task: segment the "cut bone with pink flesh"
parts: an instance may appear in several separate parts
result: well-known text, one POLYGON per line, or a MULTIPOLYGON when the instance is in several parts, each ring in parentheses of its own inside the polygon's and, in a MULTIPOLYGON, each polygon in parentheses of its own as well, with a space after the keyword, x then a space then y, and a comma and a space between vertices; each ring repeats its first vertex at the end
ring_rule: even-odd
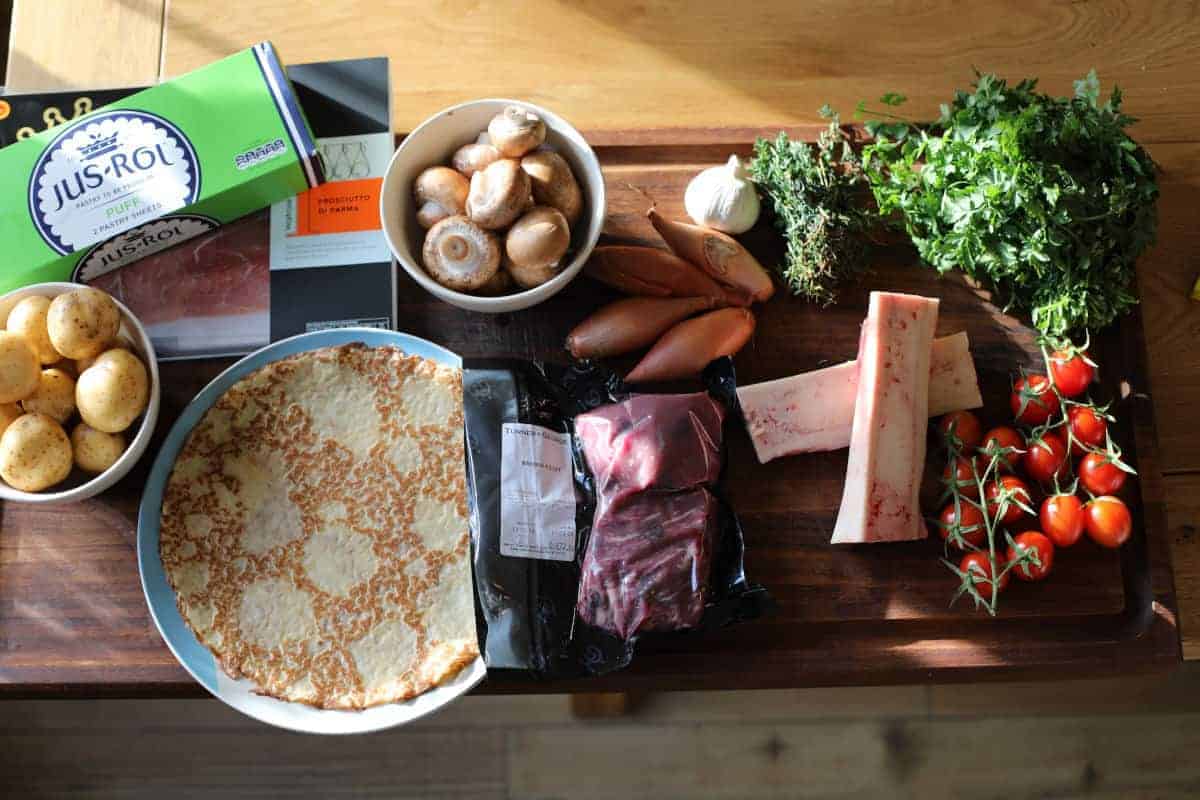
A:
MULTIPOLYGON (((855 360, 822 369, 738 388, 737 395, 760 464, 782 456, 810 452, 825 452, 849 447, 858 382, 858 366, 855 360)), ((982 400, 966 331, 935 340, 932 346, 929 385, 929 416, 936 416, 952 411, 981 407, 982 400)))
POLYGON ((932 342, 938 314, 938 300, 911 295, 873 292, 860 338, 858 360, 859 373, 845 485, 832 539, 833 544, 913 540, 927 537, 927 530, 920 513, 919 490, 924 467, 932 342))

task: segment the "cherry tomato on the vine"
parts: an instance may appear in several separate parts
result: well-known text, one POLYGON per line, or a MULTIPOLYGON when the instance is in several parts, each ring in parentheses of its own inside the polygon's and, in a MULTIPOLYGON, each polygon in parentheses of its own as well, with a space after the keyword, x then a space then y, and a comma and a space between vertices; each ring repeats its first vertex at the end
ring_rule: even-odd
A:
POLYGON ((973 468, 973 462, 966 457, 957 456, 953 465, 947 464, 942 473, 942 480, 947 486, 955 484, 962 495, 975 499, 979 498, 979 490, 973 468))
POLYGON ((1072 447, 1072 455, 1082 455, 1085 451, 1081 444, 1096 447, 1102 446, 1106 441, 1107 422, 1103 415, 1096 412, 1093 408, 1086 406, 1073 406, 1068 409, 1069 426, 1073 438, 1072 447))
MULTIPOLYGON (((939 516, 939 531, 943 540, 949 540, 950 531, 957 523, 961 538, 970 544, 978 547, 982 545, 986 538, 985 520, 979 508, 967 502, 960 500, 958 514, 953 502, 948 503, 939 516)), ((957 547, 957 542, 950 542, 957 547)))
POLYGON ((1011 524, 1019 520, 1025 511, 1018 505, 1018 501, 1029 507, 1032 503, 1031 496, 1025 483, 1020 479, 1014 476, 1001 476, 994 481, 990 481, 986 488, 986 495, 988 511, 994 516, 1000 515, 1001 502, 999 498, 1002 490, 1007 490, 1010 495, 1003 513, 998 517, 1001 524, 1011 524))
POLYGON ((1050 376, 1055 386, 1063 396, 1074 397, 1082 393, 1090 383, 1094 374, 1094 368, 1088 363, 1084 354, 1070 352, 1062 350, 1057 350, 1050 355, 1050 376))
POLYGON ((958 439, 961 449, 965 451, 972 450, 978 446, 982 440, 982 426, 978 417, 970 411, 963 410, 948 413, 941 417, 937 428, 944 439, 952 430, 954 436, 958 439))
POLYGON ((1061 436, 1053 431, 1046 431, 1038 440, 1030 442, 1022 459, 1023 466, 1029 477, 1040 483, 1046 484, 1062 472, 1068 460, 1067 447, 1061 436))
POLYGON ((1048 537, 1037 531, 1027 531, 1013 538, 1015 546, 1009 548, 1007 554, 1008 563, 1015 563, 1023 552, 1032 550, 1036 552, 1040 566, 1035 565, 1031 562, 1020 564, 1009 571, 1019 579, 1025 581, 1040 581, 1048 575, 1052 567, 1054 555, 1054 545, 1048 537))
POLYGON ((1119 491, 1126 479, 1126 473, 1112 462, 1106 454, 1098 452, 1091 452, 1084 456, 1078 467, 1079 478, 1084 487, 1094 495, 1109 495, 1119 491))
MULTIPOLYGON (((960 570, 970 576, 977 591, 985 598, 990 599, 992 592, 992 580, 993 574, 988 554, 984 552, 972 552, 964 556, 960 563, 960 570)), ((1010 575, 1004 572, 997 582, 997 588, 1000 592, 1007 586, 1010 575)))
POLYGON ((1060 411, 1060 402, 1048 379, 1042 375, 1030 375, 1019 379, 1014 382, 1010 400, 1011 409, 1016 421, 1029 426, 1041 425, 1060 411))
POLYGON ((1121 546, 1130 537, 1132 530, 1132 518, 1126 505, 1119 498, 1108 496, 1101 496, 1087 503, 1084 508, 1085 518, 1085 527, 1090 538, 1102 547, 1115 549, 1121 546))
POLYGON ((1070 494, 1057 494, 1046 498, 1042 504, 1039 517, 1042 531, 1060 548, 1073 546, 1080 538, 1084 529, 1084 514, 1083 503, 1077 496, 1070 494))
MULTIPOLYGON (((994 443, 996 448, 1013 448, 1017 451, 1024 451, 1026 444, 1023 436, 1014 428, 1006 426, 1000 426, 991 429, 984 435, 981 449, 986 450, 994 443)), ((1008 452, 1001 457, 1014 469, 1021 460, 1022 452, 1008 452)))

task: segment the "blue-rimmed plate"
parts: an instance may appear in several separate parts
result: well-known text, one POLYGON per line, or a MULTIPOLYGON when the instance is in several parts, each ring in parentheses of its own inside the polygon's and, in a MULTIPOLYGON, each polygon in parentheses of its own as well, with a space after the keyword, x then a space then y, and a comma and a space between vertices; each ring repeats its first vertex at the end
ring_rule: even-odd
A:
POLYGON ((166 579, 159 552, 160 517, 164 489, 179 452, 192 429, 219 397, 241 378, 264 365, 304 351, 358 342, 373 346, 395 345, 405 352, 444 364, 461 367, 461 358, 450 351, 419 338, 396 332, 365 328, 347 328, 303 334, 270 345, 238 361, 208 384, 184 410, 170 431, 151 468, 138 515, 138 561, 143 588, 152 617, 163 638, 182 666, 209 692, 237 710, 266 723, 301 732, 335 734, 368 732, 405 724, 433 712, 480 683, 487 671, 481 657, 449 682, 408 701, 369 708, 358 712, 323 710, 258 695, 250 681, 232 679, 218 667, 212 653, 198 641, 179 614, 175 594, 166 579))

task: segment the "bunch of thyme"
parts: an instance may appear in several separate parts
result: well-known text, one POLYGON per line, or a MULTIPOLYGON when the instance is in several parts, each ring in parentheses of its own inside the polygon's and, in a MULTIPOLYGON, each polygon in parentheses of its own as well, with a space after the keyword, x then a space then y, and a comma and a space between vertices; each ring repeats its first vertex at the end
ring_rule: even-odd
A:
POLYGON ((773 140, 761 138, 756 141, 750 172, 773 213, 774 223, 786 239, 786 262, 777 268, 792 293, 823 305, 833 304, 837 285, 862 273, 866 266, 868 244, 863 235, 873 224, 874 216, 864 204, 869 195, 860 160, 836 113, 827 106, 820 113, 831 122, 815 144, 791 140, 783 131, 773 140))

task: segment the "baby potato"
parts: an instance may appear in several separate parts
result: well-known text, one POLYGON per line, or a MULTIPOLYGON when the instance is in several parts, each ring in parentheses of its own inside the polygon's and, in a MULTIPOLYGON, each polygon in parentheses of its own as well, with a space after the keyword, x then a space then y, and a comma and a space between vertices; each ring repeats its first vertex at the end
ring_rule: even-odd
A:
MULTIPOLYGON (((84 371, 95 363, 100 354, 85 358, 77 359, 73 361, 76 377, 84 372, 84 371)), ((106 349, 105 352, 112 349, 128 349, 123 342, 116 342, 111 347, 106 349)))
POLYGON ((105 350, 115 338, 120 326, 120 311, 111 297, 102 291, 87 286, 55 297, 49 307, 47 314, 47 327, 50 340, 54 348, 64 357, 78 359, 94 356, 105 350))
POLYGON ((0 438, 0 476, 12 487, 25 492, 37 492, 59 483, 69 475, 73 461, 70 441, 61 425, 49 416, 38 413, 30 413, 22 416, 9 425, 0 438))
POLYGON ((21 401, 21 405, 25 412, 30 413, 36 412, 46 414, 62 424, 66 422, 75 411, 75 381, 66 371, 56 368, 42 370, 38 387, 33 394, 21 401))
POLYGON ((52 345, 48 334, 47 315, 52 299, 38 295, 25 297, 14 306, 9 315, 6 327, 8 331, 18 334, 24 337, 42 365, 52 364, 62 357, 52 345))
POLYGON ((0 334, 0 403, 9 403, 21 400, 33 393, 39 384, 41 366, 37 357, 24 336, 3 330, 0 334))
POLYGON ((118 433, 106 433, 95 429, 81 421, 71 433, 70 440, 73 449, 75 464, 82 470, 97 474, 104 472, 115 463, 125 450, 126 445, 124 436, 118 433))
POLYGON ((49 367, 61 370, 68 375, 74 380, 78 377, 79 370, 75 361, 71 359, 61 358, 59 360, 49 365, 49 367))
POLYGON ((101 354, 92 365, 81 373, 75 388, 75 402, 83 421, 93 428, 106 433, 117 433, 125 430, 145 409, 148 403, 149 385, 147 370, 138 358, 126 349, 114 348, 101 354))
POLYGON ((75 366, 76 376, 80 375, 88 368, 94 364, 99 354, 89 357, 72 360, 75 366))
POLYGON ((0 406, 0 436, 9 425, 24 413, 17 403, 2 403, 0 406))

